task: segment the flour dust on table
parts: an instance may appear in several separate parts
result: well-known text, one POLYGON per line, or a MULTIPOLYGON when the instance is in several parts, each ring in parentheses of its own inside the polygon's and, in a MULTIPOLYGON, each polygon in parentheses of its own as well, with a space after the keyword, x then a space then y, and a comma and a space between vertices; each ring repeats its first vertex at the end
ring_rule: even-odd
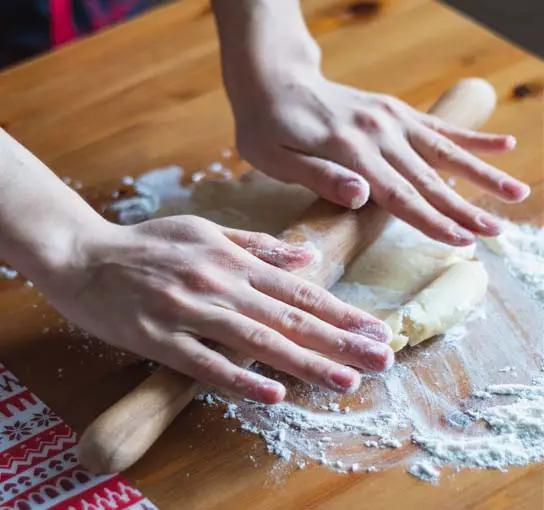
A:
MULTIPOLYGON (((344 397, 296 381, 257 363, 252 368, 287 383, 289 389, 286 401, 272 407, 245 400, 234 400, 216 393, 199 396, 208 404, 225 406, 224 419, 237 421, 243 431, 261 436, 269 453, 276 455, 285 469, 303 469, 313 461, 338 472, 372 472, 398 465, 406 466, 408 474, 438 484, 442 468, 485 468, 502 469, 544 460, 543 338, 543 229, 505 221, 505 233, 494 243, 457 249, 432 240, 396 218, 392 220, 377 241, 346 268, 338 268, 344 275, 331 291, 338 297, 383 318, 406 303, 454 262, 476 257, 483 262, 491 280, 486 297, 463 322, 428 343, 401 351, 393 368, 384 375, 364 374, 360 390, 344 397)), ((312 193, 297 186, 280 183, 254 171, 237 180, 199 182, 183 189, 178 185, 181 169, 171 168, 136 179, 135 184, 146 204, 135 217, 195 214, 229 227, 279 234, 316 199, 312 193), (167 187, 171 197, 163 196, 167 187)), ((122 202, 115 206, 122 212, 122 202)))

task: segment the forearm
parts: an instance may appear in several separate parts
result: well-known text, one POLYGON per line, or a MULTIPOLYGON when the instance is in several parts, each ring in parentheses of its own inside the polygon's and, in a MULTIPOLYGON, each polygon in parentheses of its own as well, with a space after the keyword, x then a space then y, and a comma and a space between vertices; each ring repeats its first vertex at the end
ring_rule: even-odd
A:
POLYGON ((294 65, 299 64, 305 71, 319 69, 320 59, 319 49, 306 27, 298 0, 211 0, 216 19, 220 38, 224 79, 229 95, 262 92, 263 87, 244 87, 241 92, 239 84, 244 83, 252 84, 280 75, 287 67, 291 73, 294 65))
POLYGON ((77 258, 79 234, 85 229, 93 229, 102 219, 83 199, 60 180, 40 161, 4 131, 0 129, 0 258, 8 263, 37 283, 47 284, 57 270, 69 267, 77 258))

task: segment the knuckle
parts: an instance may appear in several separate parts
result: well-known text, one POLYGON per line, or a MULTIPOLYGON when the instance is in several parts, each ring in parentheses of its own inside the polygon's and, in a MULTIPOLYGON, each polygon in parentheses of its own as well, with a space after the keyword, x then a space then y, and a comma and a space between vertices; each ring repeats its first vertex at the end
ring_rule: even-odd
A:
POLYGON ((394 205, 400 203, 409 203, 415 200, 416 196, 415 190, 411 187, 403 185, 398 184, 396 185, 388 185, 382 188, 382 199, 384 203, 390 205, 394 205))
POLYGON ((306 283, 301 283, 296 285, 293 291, 293 295, 296 303, 302 307, 309 309, 313 309, 320 308, 323 304, 324 300, 322 294, 319 290, 314 288, 310 285, 306 283))
POLYGON ((434 192, 438 191, 440 187, 443 182, 434 171, 430 170, 423 170, 416 173, 413 178, 413 183, 418 189, 430 192, 434 192))
POLYGON ((306 318, 304 313, 299 310, 295 308, 291 308, 287 307, 278 314, 277 321, 281 325, 289 330, 300 330, 306 322, 306 318))
POLYGON ((365 322, 361 317, 361 313, 352 310, 348 310, 340 314, 338 323, 340 329, 353 332, 356 331, 364 326, 365 322))
POLYGON ((255 385, 255 383, 252 384, 253 381, 249 378, 247 372, 244 370, 237 370, 233 376, 231 382, 232 387, 240 393, 246 393, 250 386, 255 385))
POLYGON ((204 354, 196 354, 192 359, 192 370, 191 368, 193 378, 202 381, 210 382, 214 379, 214 375, 220 372, 220 366, 219 361, 211 357, 204 354))
POLYGON ((247 248, 250 251, 261 251, 265 249, 268 245, 272 244, 274 238, 268 234, 262 233, 254 232, 249 235, 248 239, 247 248))
POLYGON ((380 98, 380 105, 383 110, 388 114, 396 118, 400 116, 401 110, 401 103, 396 97, 385 95, 380 98))
POLYGON ((246 332, 246 341, 253 346, 253 347, 263 351, 268 350, 270 345, 273 340, 272 335, 266 329, 262 328, 255 328, 246 332))
POLYGON ((357 125, 361 128, 368 132, 379 133, 383 133, 388 127, 387 117, 383 113, 379 111, 372 111, 364 110, 356 113, 355 118, 357 125))
POLYGON ((184 215, 178 219, 179 218, 171 218, 172 226, 176 233, 175 237, 179 240, 190 240, 198 242, 203 242, 206 237, 206 233, 209 232, 210 227, 210 223, 203 218, 191 215, 184 215))
POLYGON ((456 153, 456 146, 453 142, 448 139, 442 138, 438 138, 433 141, 431 145, 431 152, 433 160, 438 162, 442 162, 451 161, 455 159, 456 153))
POLYGON ((302 372, 303 378, 310 381, 321 380, 325 381, 327 378, 327 370, 324 369, 323 365, 320 361, 316 360, 312 357, 303 361, 302 366, 302 372))

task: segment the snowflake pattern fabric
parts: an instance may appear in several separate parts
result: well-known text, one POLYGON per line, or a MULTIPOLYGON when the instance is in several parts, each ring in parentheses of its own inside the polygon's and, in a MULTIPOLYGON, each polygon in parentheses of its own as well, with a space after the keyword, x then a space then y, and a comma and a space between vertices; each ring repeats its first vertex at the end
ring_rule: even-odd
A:
POLYGON ((119 475, 95 476, 84 469, 77 461, 77 435, 57 415, 24 386, 0 362, 0 510, 156 510, 155 506, 119 475))

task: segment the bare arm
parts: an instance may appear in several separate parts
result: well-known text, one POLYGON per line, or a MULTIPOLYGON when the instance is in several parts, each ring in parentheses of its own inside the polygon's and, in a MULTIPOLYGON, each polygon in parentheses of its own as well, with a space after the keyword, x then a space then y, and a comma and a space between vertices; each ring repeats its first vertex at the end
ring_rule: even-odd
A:
POLYGON ((4 131, 0 129, 0 258, 13 265, 39 286, 48 287, 55 284, 55 275, 61 272, 67 275, 85 264, 85 239, 93 237, 94 231, 99 230, 105 222, 79 195, 67 186, 39 160, 4 131), (87 232, 89 236, 79 236, 83 229, 87 232))

